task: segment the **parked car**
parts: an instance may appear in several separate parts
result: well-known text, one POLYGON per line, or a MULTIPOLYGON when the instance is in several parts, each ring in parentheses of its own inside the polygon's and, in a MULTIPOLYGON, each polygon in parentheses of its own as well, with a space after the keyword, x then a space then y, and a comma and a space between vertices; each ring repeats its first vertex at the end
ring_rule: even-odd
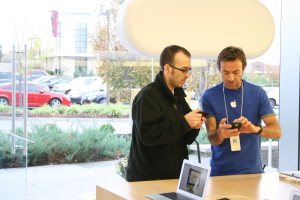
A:
POLYGON ((50 74, 43 70, 31 69, 29 69, 27 75, 35 75, 46 76, 50 76, 50 74))
POLYGON ((46 76, 41 76, 41 77, 35 80, 33 80, 33 83, 38 84, 42 84, 48 86, 51 91, 52 89, 54 84, 58 83, 60 80, 65 79, 71 79, 72 81, 72 78, 64 77, 47 76, 46 76))
POLYGON ((57 77, 53 76, 42 76, 38 77, 38 78, 33 80, 32 82, 36 84, 39 83, 40 84, 44 83, 48 83, 49 81, 53 79, 57 79, 57 77))
POLYGON ((48 91, 50 91, 49 87, 47 85, 39 84, 35 84, 42 88, 48 91))
MULTIPOLYGON (((71 100, 65 95, 48 91, 38 85, 32 83, 28 83, 28 107, 39 107, 45 104, 49 104, 50 106, 55 107, 60 105, 64 105, 68 106, 71 104, 71 100)), ((0 105, 12 105, 12 87, 13 87, 12 83, 4 83, 0 85, 0 105)), ((24 90, 24 83, 19 84, 18 82, 16 85, 16 106, 20 106, 19 97, 20 93, 20 89, 24 90)), ((23 90, 21 93, 22 95, 24 94, 23 90)))
MULTIPOLYGON (((12 80, 13 78, 13 74, 10 72, 0 72, 0 80, 3 79, 7 79, 12 80)), ((16 74, 16 81, 20 81, 24 80, 24 78, 18 74, 16 74)))
POLYGON ((28 75, 27 78, 28 81, 32 82, 37 79, 41 77, 45 77, 44 76, 38 75, 28 75))
POLYGON ((267 93, 270 103, 274 109, 275 106, 279 106, 279 87, 272 87, 268 89, 267 92, 267 93))
POLYGON ((98 77, 80 77, 73 79, 71 82, 67 83, 57 84, 53 87, 53 91, 56 92, 62 93, 69 94, 70 91, 73 90, 73 92, 77 92, 83 90, 88 89, 96 85, 97 84, 101 84, 102 82, 100 78, 98 77))
POLYGON ((4 83, 8 83, 12 81, 13 80, 7 79, 0 79, 0 84, 4 83))
POLYGON ((61 78, 55 81, 49 81, 51 82, 47 84, 50 90, 52 90, 55 85, 58 84, 67 83, 71 82, 74 78, 68 77, 58 77, 61 78))
POLYGON ((82 103, 92 103, 92 102, 100 104, 107 104, 107 94, 106 90, 102 89, 98 90, 100 91, 85 94, 82 98, 82 103))
POLYGON ((103 90, 103 88, 107 86, 103 85, 102 84, 102 80, 99 78, 96 79, 92 81, 94 82, 86 82, 81 85, 78 87, 71 89, 68 95, 70 98, 72 102, 72 103, 81 104, 83 103, 83 96, 89 93, 96 92, 102 90, 103 90))

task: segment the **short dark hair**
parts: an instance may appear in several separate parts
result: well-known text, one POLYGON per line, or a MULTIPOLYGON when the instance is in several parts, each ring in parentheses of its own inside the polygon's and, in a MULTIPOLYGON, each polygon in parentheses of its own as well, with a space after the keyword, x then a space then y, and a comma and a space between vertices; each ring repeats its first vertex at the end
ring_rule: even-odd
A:
POLYGON ((242 67, 243 71, 246 67, 247 63, 245 54, 241 48, 236 47, 232 46, 227 46, 229 47, 224 48, 220 53, 217 60, 217 66, 220 71, 220 63, 223 61, 233 61, 237 59, 240 59, 241 61, 243 66, 242 67))
POLYGON ((177 45, 171 45, 169 46, 168 46, 161 52, 160 57, 160 63, 161 71, 164 71, 164 66, 167 64, 173 64, 174 60, 175 54, 181 51, 182 52, 187 56, 190 58, 191 58, 191 55, 189 51, 182 47, 177 45))

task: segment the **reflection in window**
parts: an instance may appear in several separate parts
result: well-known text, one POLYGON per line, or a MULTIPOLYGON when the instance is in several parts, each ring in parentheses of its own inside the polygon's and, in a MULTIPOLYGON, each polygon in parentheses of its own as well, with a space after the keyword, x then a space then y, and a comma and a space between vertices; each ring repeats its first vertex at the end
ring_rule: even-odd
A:
POLYGON ((77 77, 81 75, 82 76, 87 76, 87 58, 85 57, 76 57, 75 60, 75 73, 79 73, 79 75, 78 76, 76 75, 73 76, 77 77))
POLYGON ((87 24, 85 23, 76 23, 75 26, 75 53, 87 53, 87 24))

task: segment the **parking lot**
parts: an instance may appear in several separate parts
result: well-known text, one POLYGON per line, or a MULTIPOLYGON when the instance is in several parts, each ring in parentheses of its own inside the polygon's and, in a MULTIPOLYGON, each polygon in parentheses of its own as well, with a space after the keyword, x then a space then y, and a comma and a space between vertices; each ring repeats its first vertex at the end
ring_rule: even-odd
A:
MULTIPOLYGON (((104 84, 101 78, 97 76, 72 78, 68 77, 55 76, 51 76, 45 72, 47 74, 41 74, 44 72, 41 70, 37 70, 36 73, 30 72, 32 73, 27 75, 28 83, 27 88, 28 92, 28 107, 39 107, 45 104, 55 107, 61 105, 70 105, 76 103, 76 104, 91 103, 106 104, 107 93, 106 90, 106 84, 104 84)), ((15 76, 16 85, 14 88, 12 84, 13 78, 12 73, 6 72, 8 73, 0 72, 0 105, 12 105, 12 92, 15 88, 16 94, 16 107, 22 107, 24 103, 24 99, 19 95, 25 91, 24 77, 17 75, 15 76)))

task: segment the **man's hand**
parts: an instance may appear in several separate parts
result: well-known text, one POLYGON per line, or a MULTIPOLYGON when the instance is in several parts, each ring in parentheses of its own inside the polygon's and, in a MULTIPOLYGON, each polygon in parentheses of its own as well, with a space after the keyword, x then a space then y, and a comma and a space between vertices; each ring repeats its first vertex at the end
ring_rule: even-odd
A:
POLYGON ((198 110, 192 111, 188 113, 184 116, 191 129, 200 129, 204 121, 206 121, 206 120, 203 116, 202 118, 202 114, 198 113, 202 110, 200 109, 196 109, 198 110))
POLYGON ((235 129, 228 129, 232 127, 231 124, 226 124, 226 120, 228 119, 224 118, 220 121, 218 128, 217 132, 216 132, 218 136, 222 139, 230 138, 232 136, 236 136, 240 134, 241 133, 237 128, 235 129))
POLYGON ((241 133, 257 133, 259 131, 260 127, 253 125, 248 119, 243 116, 241 116, 241 117, 235 120, 234 121, 234 122, 238 121, 242 123, 242 126, 240 130, 241 133))

